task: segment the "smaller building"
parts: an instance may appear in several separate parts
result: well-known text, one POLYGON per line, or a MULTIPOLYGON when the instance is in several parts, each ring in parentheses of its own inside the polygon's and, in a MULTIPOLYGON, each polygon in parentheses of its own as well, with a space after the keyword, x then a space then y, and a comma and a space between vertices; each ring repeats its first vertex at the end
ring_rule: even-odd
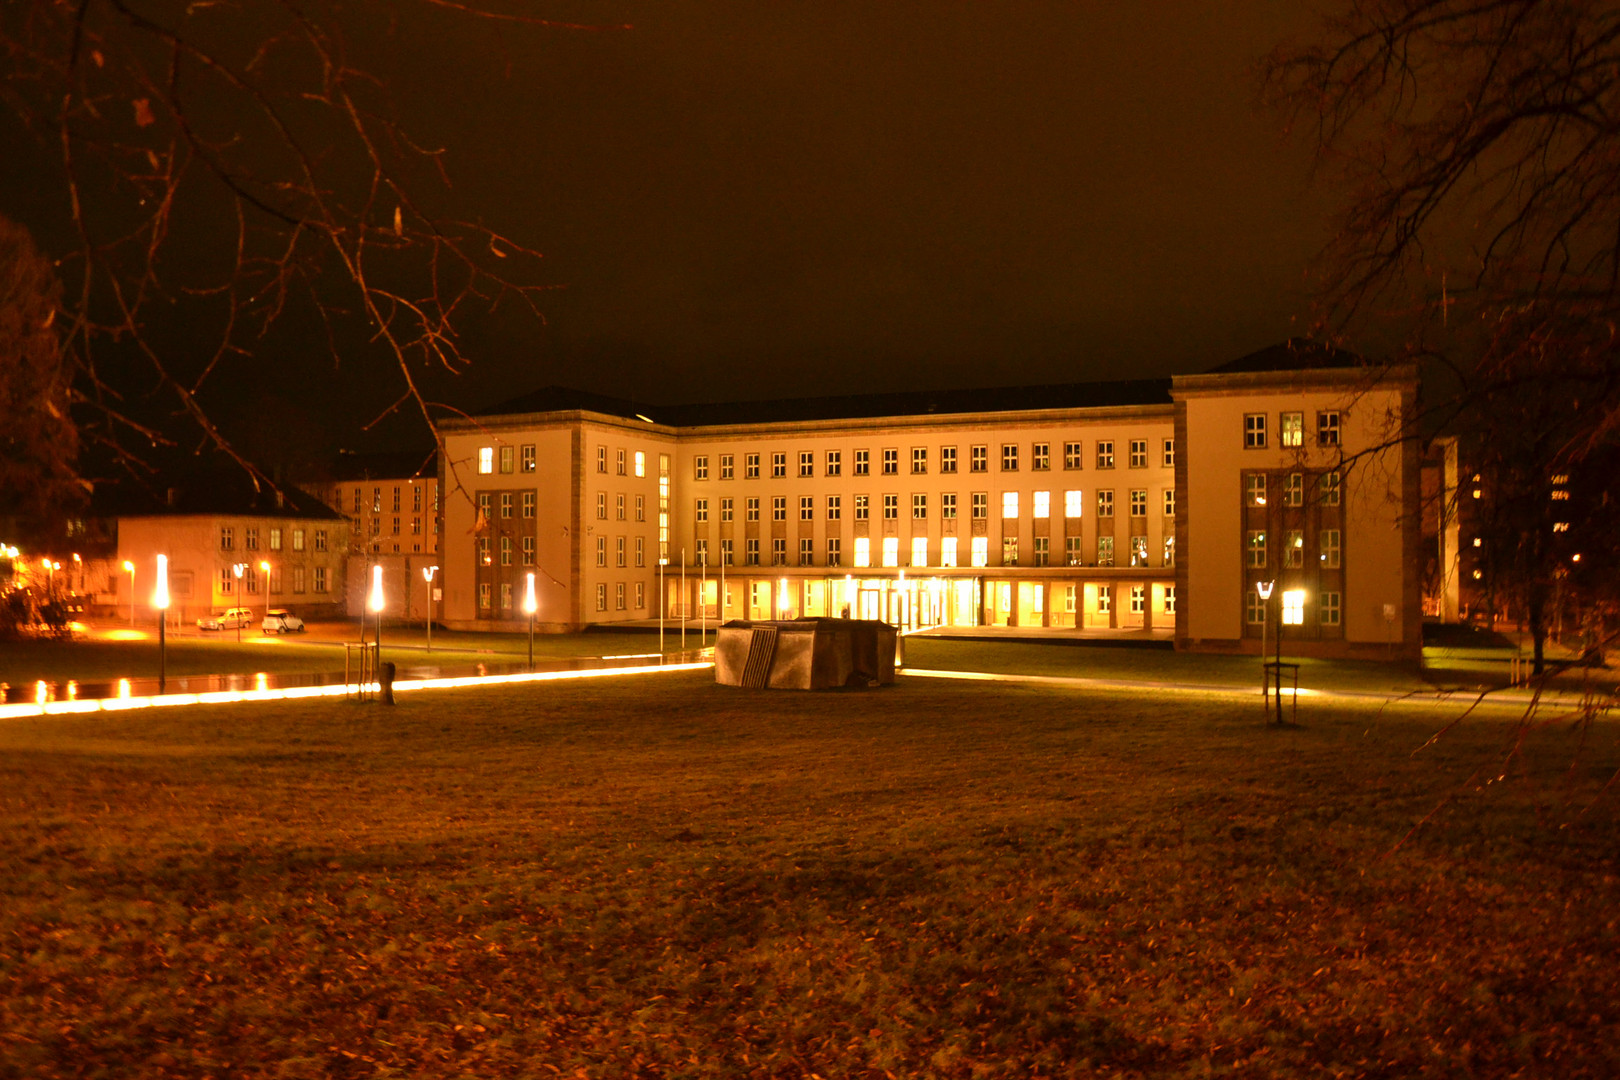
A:
POLYGON ((167 556, 171 624, 181 624, 229 607, 287 608, 308 619, 342 615, 347 583, 348 520, 312 497, 294 489, 254 491, 245 473, 194 479, 167 489, 161 498, 122 491, 105 496, 102 512, 116 522, 116 553, 106 573, 107 592, 96 594, 96 607, 104 612, 127 611, 150 613, 160 554, 167 556))
POLYGON ((373 564, 382 566, 387 617, 420 620, 439 616, 432 592, 441 588, 438 573, 441 527, 437 453, 341 454, 332 468, 330 478, 304 488, 349 521, 349 543, 345 551, 348 567, 345 609, 350 616, 364 613, 373 564))

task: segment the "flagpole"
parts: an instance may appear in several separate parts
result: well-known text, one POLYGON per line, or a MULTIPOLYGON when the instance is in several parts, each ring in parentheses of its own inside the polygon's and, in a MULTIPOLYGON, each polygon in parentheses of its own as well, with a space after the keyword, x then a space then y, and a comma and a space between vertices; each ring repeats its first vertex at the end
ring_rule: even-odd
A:
POLYGON ((681 584, 681 605, 680 609, 681 621, 681 648, 684 654, 686 643, 687 605, 686 580, 686 552, 684 546, 681 550, 682 559, 680 580, 681 584))

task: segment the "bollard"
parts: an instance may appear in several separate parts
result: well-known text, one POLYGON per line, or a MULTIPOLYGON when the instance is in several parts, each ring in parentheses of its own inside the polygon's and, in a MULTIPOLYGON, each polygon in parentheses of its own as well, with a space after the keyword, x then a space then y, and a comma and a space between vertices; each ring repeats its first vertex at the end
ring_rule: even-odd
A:
POLYGON ((396 675, 396 666, 394 662, 383 662, 379 669, 379 680, 381 700, 383 704, 394 705, 393 683, 396 675))

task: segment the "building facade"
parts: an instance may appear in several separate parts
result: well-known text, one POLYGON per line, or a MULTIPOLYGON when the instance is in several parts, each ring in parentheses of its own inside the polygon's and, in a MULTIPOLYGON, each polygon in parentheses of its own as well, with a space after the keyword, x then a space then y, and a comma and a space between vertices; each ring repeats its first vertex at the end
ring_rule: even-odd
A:
POLYGON ((389 598, 389 616, 415 620, 439 617, 433 595, 439 588, 438 573, 441 523, 437 463, 435 456, 389 454, 364 456, 346 455, 336 464, 335 477, 305 489, 348 520, 346 611, 351 615, 363 614, 374 565, 382 566, 384 594, 389 598))
POLYGON ((521 626, 529 575, 534 575, 538 624, 553 630, 665 617, 714 620, 850 614, 905 626, 1034 626, 1159 633, 1186 648, 1257 651, 1270 607, 1250 600, 1263 579, 1291 597, 1308 592, 1310 611, 1291 598, 1285 635, 1304 650, 1336 654, 1418 648, 1418 591, 1401 554, 1417 537, 1403 510, 1416 496, 1416 457, 1386 427, 1408 414, 1417 389, 1411 370, 1355 366, 1349 356, 1289 346, 1255 355, 1206 375, 1152 381, 659 409, 553 389, 444 430, 444 620, 453 627, 521 626))

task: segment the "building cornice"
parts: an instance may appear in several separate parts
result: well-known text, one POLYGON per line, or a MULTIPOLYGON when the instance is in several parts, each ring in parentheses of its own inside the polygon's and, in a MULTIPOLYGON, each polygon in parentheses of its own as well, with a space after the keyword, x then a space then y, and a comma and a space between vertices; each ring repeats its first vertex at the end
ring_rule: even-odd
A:
POLYGON ((1263 392, 1321 390, 1387 389, 1416 389, 1419 382, 1417 365, 1396 364, 1348 368, 1300 369, 1277 371, 1183 375, 1173 377, 1171 395, 1177 402, 1193 397, 1237 396, 1263 392))

